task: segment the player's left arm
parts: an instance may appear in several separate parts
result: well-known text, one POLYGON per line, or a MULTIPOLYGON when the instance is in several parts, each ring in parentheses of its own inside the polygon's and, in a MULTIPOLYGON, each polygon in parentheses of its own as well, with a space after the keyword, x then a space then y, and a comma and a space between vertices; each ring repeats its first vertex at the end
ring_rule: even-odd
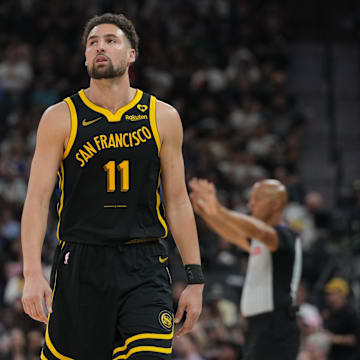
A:
MULTIPOLYGON (((156 109, 157 124, 161 142, 160 160, 161 164, 161 178, 167 219, 173 237, 181 256, 184 265, 192 264, 201 265, 200 253, 194 215, 185 184, 185 173, 182 152, 183 129, 179 115, 175 109, 169 105, 157 100, 156 109)), ((191 331, 201 312, 202 306, 202 300, 203 284, 191 284, 186 287, 179 300, 178 310, 175 316, 175 322, 179 322, 186 311, 186 320, 184 324, 177 334, 179 336, 191 331)))

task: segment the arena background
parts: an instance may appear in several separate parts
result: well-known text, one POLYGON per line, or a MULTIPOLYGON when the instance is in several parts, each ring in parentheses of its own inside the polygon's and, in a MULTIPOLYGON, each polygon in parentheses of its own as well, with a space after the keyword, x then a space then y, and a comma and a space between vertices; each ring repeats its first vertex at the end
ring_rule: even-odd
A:
MULTIPOLYGON (((37 360, 42 341, 43 326, 23 315, 20 298, 23 284, 20 239, 20 220, 38 123, 45 108, 88 85, 88 79, 80 39, 83 27, 88 17, 108 11, 123 12, 134 21, 140 38, 140 57, 131 71, 131 83, 176 107, 182 118, 184 129, 184 152, 187 180, 194 176, 204 177, 216 183, 222 201, 231 208, 245 211, 250 186, 258 179, 273 177, 285 183, 291 197, 285 213, 287 222, 303 236, 304 265, 299 303, 306 305, 298 318, 302 328, 302 348, 305 353, 307 341, 312 335, 312 346, 325 357, 308 359, 325 359, 329 343, 321 336, 328 307, 324 297, 324 285, 335 276, 343 278, 350 286, 349 304, 359 310, 360 288, 360 101, 360 53, 359 49, 360 5, 358 1, 330 1, 162 0, 96 0, 78 1, 2 0, 0 4, 0 43, 2 48, 0 62, 0 359, 37 360)), ((177 338, 174 344, 174 359, 241 360, 246 323, 239 313, 239 302, 247 261, 247 255, 210 232, 198 218, 197 220, 206 284, 203 313, 192 335, 177 338)), ((49 274, 56 239, 55 234, 56 216, 53 210, 43 248, 44 273, 49 274)), ((171 269, 174 280, 174 302, 185 284, 180 257, 169 239, 171 269)))

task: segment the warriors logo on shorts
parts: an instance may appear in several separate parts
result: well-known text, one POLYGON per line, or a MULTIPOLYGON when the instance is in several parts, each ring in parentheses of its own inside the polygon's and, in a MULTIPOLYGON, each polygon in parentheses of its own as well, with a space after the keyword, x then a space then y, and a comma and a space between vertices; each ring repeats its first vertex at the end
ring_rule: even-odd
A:
POLYGON ((164 310, 159 313, 159 321, 162 327, 168 330, 172 329, 173 325, 173 318, 172 314, 168 311, 166 310, 164 310))

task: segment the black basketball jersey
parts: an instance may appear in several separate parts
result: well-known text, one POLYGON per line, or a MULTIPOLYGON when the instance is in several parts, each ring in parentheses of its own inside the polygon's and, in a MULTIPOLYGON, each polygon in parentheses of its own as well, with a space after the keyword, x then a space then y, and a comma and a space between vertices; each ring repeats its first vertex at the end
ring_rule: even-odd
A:
POLYGON ((134 99, 115 113, 94 104, 86 96, 83 90, 65 100, 71 113, 71 132, 58 173, 61 195, 57 205, 59 220, 57 233, 59 240, 97 244, 120 244, 131 239, 155 238, 167 236, 167 227, 159 193, 160 183, 160 161, 159 156, 161 144, 156 124, 155 113, 156 98, 137 89, 134 99))

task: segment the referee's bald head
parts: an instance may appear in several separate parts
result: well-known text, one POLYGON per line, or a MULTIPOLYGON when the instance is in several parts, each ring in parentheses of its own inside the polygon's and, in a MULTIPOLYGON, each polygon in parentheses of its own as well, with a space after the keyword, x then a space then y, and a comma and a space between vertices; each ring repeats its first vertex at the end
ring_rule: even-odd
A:
POLYGON ((275 179, 266 179, 256 182, 253 187, 253 190, 256 190, 261 197, 271 200, 275 200, 279 202, 282 208, 284 208, 287 202, 288 198, 286 187, 279 181, 275 179))

